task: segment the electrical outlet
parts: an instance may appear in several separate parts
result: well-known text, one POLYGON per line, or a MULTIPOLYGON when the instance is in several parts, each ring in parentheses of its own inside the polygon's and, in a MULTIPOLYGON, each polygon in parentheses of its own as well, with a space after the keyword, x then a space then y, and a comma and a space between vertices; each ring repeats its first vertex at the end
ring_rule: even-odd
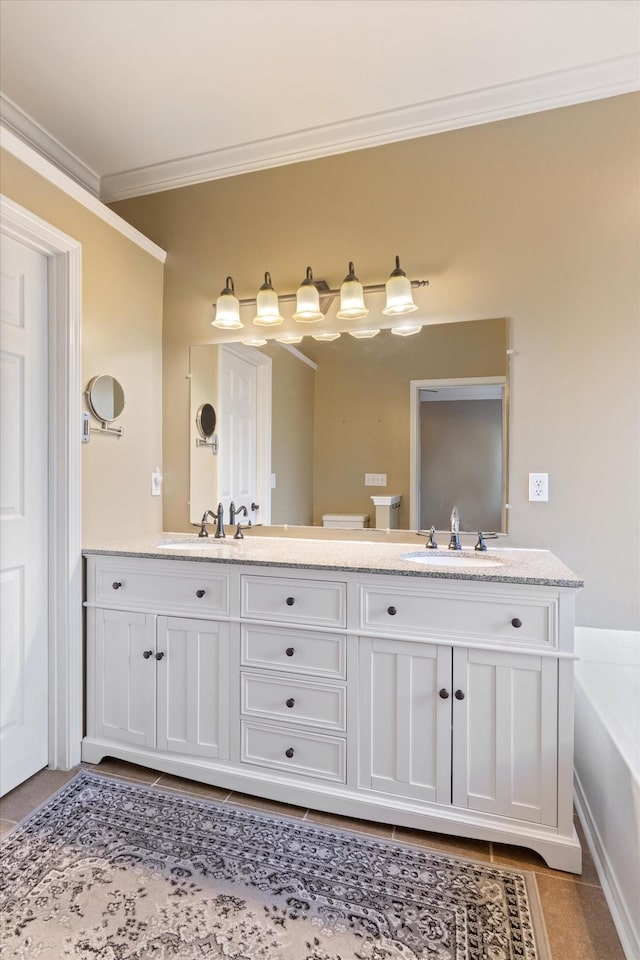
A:
POLYGON ((548 473, 529 473, 529 501, 547 502, 549 498, 548 493, 548 473))
POLYGON ((376 486, 385 487, 387 484, 387 474, 369 473, 365 473, 365 486, 376 486))

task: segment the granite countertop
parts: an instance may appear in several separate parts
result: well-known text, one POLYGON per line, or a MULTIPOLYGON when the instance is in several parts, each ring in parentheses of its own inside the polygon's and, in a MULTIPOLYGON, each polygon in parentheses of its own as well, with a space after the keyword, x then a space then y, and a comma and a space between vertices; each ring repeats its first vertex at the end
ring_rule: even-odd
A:
POLYGON ((383 543, 352 540, 336 540, 254 536, 249 533, 242 540, 205 538, 178 533, 157 535, 110 542, 90 543, 83 548, 83 554, 228 563, 353 572, 368 574, 391 574, 417 578, 532 584, 560 587, 582 587, 584 582, 549 551, 500 548, 488 549, 485 554, 466 547, 460 553, 446 549, 426 550, 423 541, 412 543, 383 543), (414 555, 418 560, 405 559, 406 554, 414 555), (429 559, 425 564, 419 560, 426 555, 429 559))

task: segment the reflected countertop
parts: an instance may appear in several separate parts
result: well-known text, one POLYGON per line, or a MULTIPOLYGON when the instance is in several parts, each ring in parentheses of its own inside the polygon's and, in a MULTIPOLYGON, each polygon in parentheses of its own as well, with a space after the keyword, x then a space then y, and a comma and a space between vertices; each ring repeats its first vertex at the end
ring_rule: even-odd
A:
POLYGON ((507 548, 494 548, 480 553, 467 546, 460 552, 443 549, 426 551, 423 540, 384 543, 361 540, 318 539, 294 537, 256 536, 248 531, 243 539, 235 540, 231 537, 217 540, 212 536, 202 539, 182 533, 166 533, 115 541, 92 542, 84 545, 83 554, 156 559, 186 560, 191 562, 239 564, 297 569, 342 571, 351 573, 400 575, 412 578, 531 584, 546 586, 580 588, 584 582, 549 551, 507 548))

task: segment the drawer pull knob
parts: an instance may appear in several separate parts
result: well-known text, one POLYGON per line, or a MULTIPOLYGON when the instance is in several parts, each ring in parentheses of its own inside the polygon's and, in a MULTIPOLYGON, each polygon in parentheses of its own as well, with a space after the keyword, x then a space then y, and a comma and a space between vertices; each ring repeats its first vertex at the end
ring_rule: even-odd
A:
POLYGON ((288 657, 293 657, 294 653, 294 648, 292 647, 288 647, 285 652, 288 657))
POLYGON ((512 626, 515 628, 520 628, 522 625, 522 621, 518 618, 513 618, 511 621, 512 626))
POLYGON ((122 582, 116 581, 112 583, 112 588, 115 590, 117 590, 122 587, 122 582))
POLYGON ((286 706, 289 708, 293 708, 295 704, 295 702, 294 698, 288 698, 286 701, 286 706))
POLYGON ((165 655, 164 652, 160 651, 162 652, 158 652, 155 654, 155 658, 158 662, 159 661, 163 659, 165 655))
POLYGON ((142 656, 143 654, 143 658, 148 659, 153 655, 153 651, 151 650, 144 650, 142 656))
POLYGON ((290 746, 285 752, 285 756, 290 759, 293 758, 294 754, 294 749, 290 746))
POLYGON ((205 590, 203 589, 198 589, 196 592, 196 596, 199 598, 201 598, 205 596, 205 590))
POLYGON ((287 597, 286 600, 286 605, 289 606, 293 606, 295 602, 295 598, 291 597, 287 597))
POLYGON ((395 616, 397 612, 397 608, 394 606, 389 606, 387 609, 387 613, 391 616, 395 616))
POLYGON ((457 690, 456 690, 454 695, 456 699, 460 701, 465 699, 465 695, 463 691, 459 689, 457 690))
POLYGON ((440 688, 439 694, 440 698, 445 700, 449 698, 450 695, 448 690, 446 688, 442 688, 441 690, 440 688))

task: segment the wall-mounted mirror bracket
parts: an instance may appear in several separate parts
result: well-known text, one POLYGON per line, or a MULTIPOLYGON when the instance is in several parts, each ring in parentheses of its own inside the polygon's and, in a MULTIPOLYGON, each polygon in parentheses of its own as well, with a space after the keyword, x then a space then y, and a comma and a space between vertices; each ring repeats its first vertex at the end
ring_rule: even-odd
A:
POLYGON ((123 427, 112 427, 107 425, 106 423, 102 423, 100 427, 90 427, 91 432, 95 433, 104 434, 108 434, 120 437, 124 436, 123 435, 123 427))
POLYGON ((196 447, 211 447, 213 453, 215 456, 218 452, 219 444, 219 439, 217 434, 215 434, 209 439, 196 438, 196 447))

